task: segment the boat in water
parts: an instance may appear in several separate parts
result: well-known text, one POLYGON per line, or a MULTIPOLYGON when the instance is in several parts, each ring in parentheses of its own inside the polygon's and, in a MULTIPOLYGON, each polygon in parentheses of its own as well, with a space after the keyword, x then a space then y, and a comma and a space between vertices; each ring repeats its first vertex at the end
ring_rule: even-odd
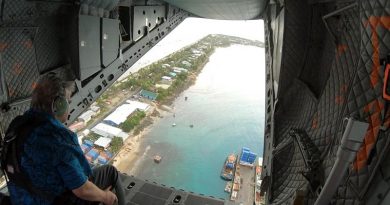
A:
POLYGON ((231 193, 233 183, 230 181, 228 181, 225 187, 224 191, 228 193, 231 193))
POLYGON ((237 158, 235 154, 230 154, 227 158, 223 166, 221 173, 221 178, 225 180, 230 181, 233 179, 234 175, 234 171, 236 164, 236 158, 237 158))
POLYGON ((160 163, 162 159, 162 157, 158 155, 155 155, 154 158, 153 158, 155 163, 160 163))

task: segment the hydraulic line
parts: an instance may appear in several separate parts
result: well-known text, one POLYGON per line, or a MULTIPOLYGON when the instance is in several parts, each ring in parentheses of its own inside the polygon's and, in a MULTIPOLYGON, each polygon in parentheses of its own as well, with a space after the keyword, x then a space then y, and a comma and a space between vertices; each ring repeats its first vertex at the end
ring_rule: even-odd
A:
POLYGON ((349 118, 339 147, 337 152, 337 156, 336 160, 321 192, 314 205, 328 205, 343 180, 345 174, 348 168, 351 164, 356 158, 356 155, 363 141, 369 125, 368 123, 357 121, 351 118, 349 118))

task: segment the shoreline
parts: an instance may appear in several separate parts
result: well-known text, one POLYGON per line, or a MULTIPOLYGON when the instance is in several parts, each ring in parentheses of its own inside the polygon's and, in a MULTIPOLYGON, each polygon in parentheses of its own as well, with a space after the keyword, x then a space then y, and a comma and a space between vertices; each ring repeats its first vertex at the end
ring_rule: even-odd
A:
MULTIPOLYGON (((141 130, 138 134, 129 136, 124 142, 122 147, 118 153, 113 159, 113 165, 122 173, 130 175, 134 175, 138 170, 140 164, 140 159, 145 156, 147 150, 141 150, 142 146, 141 146, 144 141, 145 137, 154 127, 155 123, 163 117, 165 117, 167 112, 163 109, 159 109, 158 105, 152 105, 152 110, 148 113, 147 117, 143 120, 139 126, 141 130)), ((154 164, 153 158, 150 158, 150 162, 154 164)))
MULTIPOLYGON (((195 84, 199 75, 203 70, 206 65, 209 61, 211 56, 215 53, 216 48, 222 48, 226 46, 216 46, 212 48, 211 52, 207 53, 207 58, 196 67, 193 71, 189 73, 188 77, 184 84, 176 89, 172 94, 160 102, 156 103, 149 103, 153 108, 152 112, 147 114, 146 119, 148 118, 152 119, 150 123, 146 125, 143 124, 145 119, 134 129, 128 138, 124 142, 122 147, 117 154, 113 159, 113 164, 120 172, 125 173, 130 175, 135 174, 140 166, 141 157, 144 156, 148 149, 144 150, 140 150, 145 136, 154 128, 153 126, 160 117, 159 115, 164 116, 168 112, 172 112, 172 105, 177 98, 185 91, 195 84), (133 134, 137 127, 141 127, 141 131, 136 135, 133 134), (159 114, 158 116, 153 116, 153 113, 156 109, 159 114)), ((165 59, 169 58, 186 48, 184 48, 164 58, 165 59)), ((151 163, 154 163, 151 157, 151 163)))
MULTIPOLYGON (((141 158, 147 150, 141 150, 141 145, 144 141, 144 137, 152 130, 154 125, 161 117, 161 116, 165 117, 166 112, 172 112, 166 109, 166 107, 170 108, 175 100, 185 91, 195 84, 198 76, 202 71, 205 66, 209 61, 209 57, 216 51, 213 51, 207 59, 200 65, 198 67, 195 72, 191 73, 191 74, 185 84, 181 88, 176 90, 172 95, 159 104, 152 103, 153 110, 149 113, 148 113, 146 118, 151 118, 151 123, 144 126, 142 130, 136 135, 130 136, 124 142, 122 147, 118 153, 113 159, 113 164, 120 172, 125 174, 132 175, 136 174, 140 166, 141 158), (158 112, 157 116, 152 116, 155 111, 158 112)), ((144 122, 145 124, 145 118, 139 126, 141 127, 144 122)), ((152 158, 150 163, 154 163, 152 158)))
POLYGON ((157 106, 161 109, 161 106, 167 105, 165 106, 171 106, 173 103, 180 95, 182 93, 188 89, 193 85, 195 84, 198 76, 201 73, 205 66, 209 61, 210 56, 211 56, 214 54, 215 50, 211 52, 206 60, 196 68, 196 70, 188 76, 188 80, 186 82, 183 86, 175 91, 172 95, 167 98, 157 106))

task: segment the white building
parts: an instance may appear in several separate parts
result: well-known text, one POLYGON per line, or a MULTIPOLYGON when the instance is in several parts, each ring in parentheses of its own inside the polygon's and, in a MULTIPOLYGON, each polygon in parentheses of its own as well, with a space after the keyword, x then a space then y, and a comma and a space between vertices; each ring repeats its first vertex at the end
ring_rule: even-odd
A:
POLYGON ((190 67, 192 64, 190 62, 186 61, 182 61, 182 64, 188 67, 190 67))
POLYGON ((100 107, 95 105, 93 106, 91 106, 90 108, 94 113, 95 111, 95 115, 99 113, 100 113, 100 107))
POLYGON ((172 81, 172 78, 168 76, 164 76, 163 75, 162 80, 172 81))
POLYGON ((112 138, 101 137, 93 143, 96 145, 102 147, 105 149, 109 146, 112 140, 112 138))
POLYGON ((82 131, 82 133, 85 137, 86 136, 90 133, 90 130, 88 129, 86 129, 82 131))
POLYGON ((262 167, 263 162, 263 158, 261 157, 259 157, 258 160, 258 166, 262 167))
POLYGON ((78 136, 78 141, 81 146, 82 143, 82 139, 85 137, 83 136, 85 135, 81 134, 79 135, 78 136))
POLYGON ((155 87, 157 88, 161 88, 166 90, 167 89, 170 87, 170 84, 156 84, 155 87))
POLYGON ((92 117, 96 115, 96 113, 91 110, 88 110, 78 117, 78 120, 83 122, 86 123, 92 119, 92 117))
POLYGON ((188 70, 184 68, 176 67, 174 67, 173 70, 173 72, 178 73, 184 72, 188 72, 188 70))
POLYGON ((133 106, 137 109, 141 110, 142 111, 147 111, 150 107, 150 105, 146 103, 143 103, 138 101, 126 100, 126 104, 127 103, 133 106))
POLYGON ((114 138, 112 137, 118 136, 123 132, 122 130, 116 127, 111 126, 103 123, 100 123, 95 126, 95 127, 91 129, 91 131, 101 136, 109 138, 114 138))
POLYGON ((172 83, 172 81, 170 80, 163 79, 158 83, 161 84, 162 84, 170 86, 172 83))
POLYGON ((130 115, 138 109, 144 111, 148 110, 150 105, 136 101, 127 100, 126 103, 120 106, 113 112, 103 120, 106 124, 109 124, 113 126, 118 126, 126 120, 129 115, 130 115))
POLYGON ((168 64, 163 64, 162 67, 165 68, 169 68, 171 66, 168 64))
POLYGON ((192 49, 192 53, 197 54, 202 52, 196 49, 192 49))
POLYGON ((128 138, 129 134, 125 133, 126 132, 122 132, 116 137, 121 137, 123 140, 124 141, 128 138))

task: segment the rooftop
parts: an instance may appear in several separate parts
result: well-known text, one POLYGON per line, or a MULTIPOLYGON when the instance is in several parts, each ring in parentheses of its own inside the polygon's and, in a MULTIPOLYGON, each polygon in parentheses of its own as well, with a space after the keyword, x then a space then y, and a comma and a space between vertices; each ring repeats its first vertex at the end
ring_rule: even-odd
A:
POLYGON ((150 91, 145 90, 141 90, 140 95, 148 98, 152 100, 155 100, 157 98, 158 94, 150 91))
POLYGON ((93 133, 94 131, 95 133, 105 137, 109 137, 118 136, 121 132, 122 134, 122 130, 118 128, 102 123, 98 123, 94 128, 92 128, 93 133))
POLYGON ((127 100, 125 104, 123 104, 120 106, 113 112, 102 121, 106 121, 114 123, 113 125, 118 126, 126 120, 128 116, 138 109, 142 110, 146 110, 150 107, 148 106, 150 105, 136 101, 127 100))
POLYGON ((107 148, 110 144, 112 140, 113 139, 105 137, 101 137, 96 141, 94 143, 95 145, 105 148, 107 148))

